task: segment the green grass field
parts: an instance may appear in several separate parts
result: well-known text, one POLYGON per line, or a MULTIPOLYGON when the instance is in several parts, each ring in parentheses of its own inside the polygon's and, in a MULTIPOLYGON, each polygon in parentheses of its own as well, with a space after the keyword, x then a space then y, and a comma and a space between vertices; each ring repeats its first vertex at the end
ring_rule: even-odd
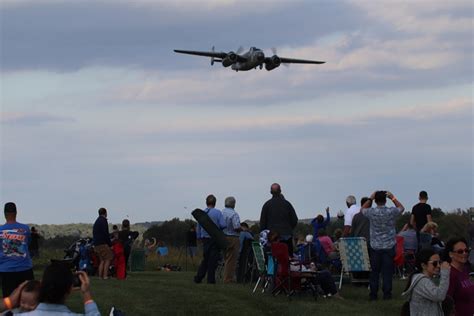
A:
MULTIPOLYGON (((317 314, 332 315, 399 315, 404 300, 400 295, 405 284, 405 280, 394 279, 393 300, 387 301, 368 302, 368 288, 344 284, 341 293, 345 300, 319 297, 316 302, 310 294, 296 295, 290 300, 284 295, 273 296, 269 294, 259 292, 252 294, 253 285, 249 284, 216 285, 194 284, 192 280, 197 262, 191 263, 188 257, 187 266, 189 271, 173 272, 158 271, 156 267, 165 263, 178 264, 184 269, 185 265, 184 255, 178 249, 170 249, 170 256, 165 258, 158 258, 153 255, 147 261, 145 272, 130 272, 127 280, 110 279, 105 281, 91 276, 92 292, 94 299, 98 304, 102 315, 107 315, 113 305, 125 312, 127 316, 144 315, 313 315, 317 314)), ((42 257, 34 261, 37 278, 40 279, 44 265, 49 262, 49 258, 61 258, 62 251, 48 251, 42 253, 42 257)), ((73 293, 66 303, 74 312, 83 312, 82 300, 79 293, 73 293)))
MULTIPOLYGON (((150 271, 131 273, 128 279, 121 281, 114 279, 104 281, 95 277, 91 278, 93 295, 103 315, 107 315, 111 307, 115 306, 129 315, 223 315, 312 315, 322 313, 329 315, 398 315, 403 301, 400 294, 405 281, 395 280, 394 285, 394 299, 390 301, 369 302, 367 288, 344 284, 341 293, 345 299, 341 300, 333 298, 319 298, 316 302, 311 295, 296 295, 290 301, 285 295, 272 296, 268 294, 259 292, 251 294, 252 287, 249 283, 245 285, 237 284, 230 285, 218 284, 214 285, 200 284, 193 284, 192 279, 194 272, 179 272, 150 271)), ((75 311, 82 312, 82 305, 79 293, 74 293, 67 304, 75 311)))

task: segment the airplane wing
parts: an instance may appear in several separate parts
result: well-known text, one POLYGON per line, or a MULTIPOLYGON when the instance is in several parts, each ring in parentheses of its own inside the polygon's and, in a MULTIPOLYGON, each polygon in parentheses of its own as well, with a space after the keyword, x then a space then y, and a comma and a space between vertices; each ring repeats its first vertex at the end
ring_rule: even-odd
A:
POLYGON ((323 64, 326 62, 324 61, 318 61, 299 59, 294 59, 290 58, 280 57, 281 63, 288 63, 305 64, 323 64))
POLYGON ((198 51, 180 50, 174 50, 174 52, 178 53, 194 55, 201 56, 218 58, 223 59, 229 54, 222 52, 210 52, 198 51))
POLYGON ((199 51, 179 50, 174 50, 174 52, 178 53, 202 56, 214 58, 218 58, 221 60, 227 58, 225 57, 230 57, 230 59, 236 61, 240 62, 244 62, 247 61, 247 58, 233 52, 226 53, 224 52, 216 52, 212 51, 208 52, 204 51, 199 51))

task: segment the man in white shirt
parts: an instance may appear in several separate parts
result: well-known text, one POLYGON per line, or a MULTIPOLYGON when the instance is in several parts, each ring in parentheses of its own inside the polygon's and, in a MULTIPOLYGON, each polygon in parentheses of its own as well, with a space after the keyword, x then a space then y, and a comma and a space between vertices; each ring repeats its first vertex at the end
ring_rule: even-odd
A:
POLYGON ((225 200, 225 207, 222 212, 223 217, 226 224, 226 228, 223 231, 226 236, 228 242, 228 246, 225 252, 224 280, 224 283, 231 283, 235 281, 234 279, 236 270, 240 247, 240 239, 239 239, 241 228, 240 218, 238 214, 235 210, 236 201, 234 197, 227 197, 225 200))
POLYGON ((359 213, 360 212, 360 208, 356 203, 356 199, 353 195, 349 195, 346 199, 346 204, 348 208, 345 213, 344 218, 344 227, 343 236, 346 237, 350 236, 350 233, 352 224, 352 220, 355 214, 359 213))

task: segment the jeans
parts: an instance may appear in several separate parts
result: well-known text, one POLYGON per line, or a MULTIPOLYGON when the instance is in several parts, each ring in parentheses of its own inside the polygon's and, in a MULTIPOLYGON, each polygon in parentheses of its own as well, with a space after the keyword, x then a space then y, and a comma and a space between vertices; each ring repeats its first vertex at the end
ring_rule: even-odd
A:
POLYGON ((219 248, 213 239, 205 238, 203 241, 203 258, 198 270, 197 274, 194 279, 195 283, 200 283, 207 273, 207 283, 212 284, 216 283, 215 277, 215 273, 218 263, 220 256, 219 248))
POLYGON ((395 254, 395 246, 388 249, 374 249, 370 248, 370 255, 371 269, 370 276, 370 299, 377 299, 377 295, 379 287, 379 279, 380 273, 382 273, 383 287, 382 285, 383 295, 383 299, 390 299, 392 296, 392 280, 394 265, 393 261, 395 254))

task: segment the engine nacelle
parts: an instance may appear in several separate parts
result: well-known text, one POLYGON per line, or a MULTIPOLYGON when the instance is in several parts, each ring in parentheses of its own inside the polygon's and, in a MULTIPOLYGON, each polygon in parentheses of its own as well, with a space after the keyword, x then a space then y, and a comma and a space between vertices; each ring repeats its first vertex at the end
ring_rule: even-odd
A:
POLYGON ((280 66, 281 62, 281 59, 276 55, 272 56, 269 60, 265 62, 265 67, 267 71, 269 71, 276 68, 280 66))
POLYGON ((222 60, 222 64, 224 67, 228 67, 235 63, 237 61, 238 57, 234 52, 229 52, 226 57, 222 60))

